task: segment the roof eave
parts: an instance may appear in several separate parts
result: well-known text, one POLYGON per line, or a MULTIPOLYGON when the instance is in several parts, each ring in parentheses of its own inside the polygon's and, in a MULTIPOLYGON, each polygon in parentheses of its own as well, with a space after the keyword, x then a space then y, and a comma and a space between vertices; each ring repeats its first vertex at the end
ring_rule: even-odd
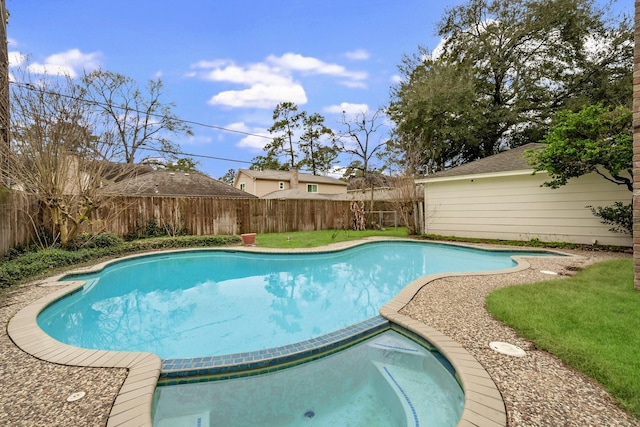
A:
MULTIPOLYGON (((475 179, 495 178, 526 175, 534 175, 534 169, 521 169, 523 170, 518 170, 495 172, 468 174, 454 176, 440 177, 431 177, 433 178, 425 177, 414 181, 418 184, 423 184, 439 182, 456 181, 475 179)), ((546 173, 546 171, 539 171, 535 174, 542 173, 546 173)))

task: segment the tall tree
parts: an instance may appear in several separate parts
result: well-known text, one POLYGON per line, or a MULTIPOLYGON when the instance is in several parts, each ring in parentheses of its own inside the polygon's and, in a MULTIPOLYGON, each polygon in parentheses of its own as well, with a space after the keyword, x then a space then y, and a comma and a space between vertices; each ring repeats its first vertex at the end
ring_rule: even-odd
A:
POLYGON ((387 150, 392 154, 389 158, 403 170, 422 175, 435 172, 467 162, 477 157, 477 149, 482 143, 477 127, 482 127, 480 112, 474 108, 474 96, 473 81, 469 67, 449 65, 444 62, 430 59, 427 51, 421 48, 418 54, 404 59, 403 69, 406 74, 406 81, 392 88, 393 101, 386 113, 395 124, 387 150))
POLYGON ((233 185, 235 181, 236 177, 236 173, 235 169, 229 169, 222 177, 218 178, 220 181, 230 185, 233 185))
POLYGON ((374 112, 361 111, 349 119, 343 110, 341 122, 343 128, 338 134, 338 140, 341 146, 340 150, 352 156, 352 160, 349 166, 352 170, 358 170, 361 174, 365 178, 374 172, 372 162, 375 157, 382 154, 388 141, 378 134, 384 124, 384 120, 385 116, 383 110, 379 109, 374 112))
POLYGON ((273 115, 274 124, 267 130, 272 134, 276 134, 271 143, 268 144, 264 147, 267 152, 267 158, 278 158, 283 154, 287 159, 286 163, 292 169, 298 167, 297 154, 298 144, 296 132, 301 126, 305 114, 298 112, 298 106, 291 102, 283 102, 278 104, 274 110, 273 115))
POLYGON ((325 118, 317 113, 309 114, 305 111, 300 111, 297 105, 291 102, 282 102, 277 105, 273 113, 274 124, 267 130, 274 135, 272 142, 265 146, 266 155, 254 157, 252 168, 259 169, 289 170, 295 168, 307 168, 315 175, 330 171, 338 155, 338 149, 333 136, 333 131, 324 125, 325 118), (280 163, 280 157, 285 157, 284 161, 280 163))
POLYGON ((338 156, 338 149, 334 137, 333 131, 324 125, 324 117, 317 113, 309 115, 305 113, 302 118, 302 133, 300 137, 299 148, 304 158, 299 162, 300 167, 306 168, 316 175, 332 171, 333 166, 338 156), (329 142, 325 142, 328 138, 329 142))
POLYGON ((266 157, 261 155, 254 157, 251 161, 251 165, 249 169, 254 170, 290 170, 287 164, 280 163, 277 157, 274 156, 273 153, 267 153, 266 157))
POLYGON ((465 4, 448 9, 437 28, 438 34, 443 37, 443 45, 436 55, 421 51, 412 63, 407 61, 400 67, 404 78, 393 90, 390 108, 392 119, 400 130, 400 147, 421 143, 423 155, 438 169, 494 154, 502 149, 540 140, 547 131, 550 118, 559 110, 569 108, 576 110, 587 104, 603 101, 609 104, 628 104, 631 98, 632 34, 628 19, 613 19, 606 8, 598 8, 592 0, 516 0, 507 2, 498 0, 470 0, 465 4), (453 88, 454 103, 437 91, 440 87, 453 88), (441 160, 429 156, 445 153, 452 143, 458 148, 441 160), (416 116, 413 110, 417 105, 422 116, 416 116))
POLYGON ((134 80, 121 74, 102 70, 97 70, 83 76, 82 80, 87 90, 86 96, 102 114, 104 131, 101 133, 108 138, 114 147, 119 158, 126 163, 135 163, 139 149, 148 149, 163 153, 168 160, 176 160, 179 147, 169 137, 180 135, 192 135, 191 127, 176 117, 172 110, 176 104, 163 102, 163 85, 161 80, 150 80, 145 88, 140 89, 134 80))
POLYGON ((37 199, 45 210, 42 224, 34 217, 33 224, 39 232, 41 224, 64 248, 75 237, 83 223, 88 221, 91 213, 110 197, 100 190, 105 183, 136 172, 130 168, 105 161, 115 158, 114 146, 109 140, 97 136, 99 119, 93 106, 83 101, 85 88, 77 84, 68 77, 32 76, 24 69, 16 72, 18 82, 11 86, 11 117, 12 137, 10 147, 1 146, 3 156, 8 160, 1 165, 2 175, 10 177, 10 188, 30 194, 37 199))

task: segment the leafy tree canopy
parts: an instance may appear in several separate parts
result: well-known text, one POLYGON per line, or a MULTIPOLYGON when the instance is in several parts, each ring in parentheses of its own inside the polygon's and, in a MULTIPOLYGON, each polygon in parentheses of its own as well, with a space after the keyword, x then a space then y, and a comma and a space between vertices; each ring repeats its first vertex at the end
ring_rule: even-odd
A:
POLYGON ((396 153, 422 166, 422 173, 429 173, 497 153, 502 149, 540 141, 547 132, 550 120, 558 111, 565 109, 576 111, 589 104, 622 105, 630 106, 633 47, 633 34, 630 20, 626 17, 614 18, 606 7, 600 8, 591 0, 470 0, 465 4, 448 9, 437 27, 437 33, 443 37, 443 45, 434 53, 422 48, 413 57, 405 57, 400 67, 402 79, 392 90, 392 97, 388 112, 395 125, 392 147, 396 153))
POLYGON ((267 131, 275 135, 272 141, 265 146, 266 155, 254 157, 251 169, 289 170, 295 168, 304 168, 309 170, 315 175, 331 171, 338 156, 338 150, 332 130, 325 126, 323 116, 317 113, 309 114, 305 111, 299 112, 298 106, 291 102, 284 102, 277 105, 273 113, 274 124, 267 131), (279 158, 283 156, 286 160, 282 164, 279 158))
POLYGON ((633 192, 632 168, 633 146, 632 123, 632 111, 627 107, 608 108, 599 104, 585 107, 577 113, 567 110, 560 112, 555 123, 543 141, 546 143, 545 149, 527 152, 528 161, 536 171, 547 171, 551 179, 544 185, 553 188, 565 185, 569 179, 593 172, 614 183, 625 186, 633 192))
POLYGON ((220 181, 230 185, 233 185, 235 181, 236 177, 236 173, 235 169, 229 169, 225 174, 225 175, 217 179, 221 180, 220 181))

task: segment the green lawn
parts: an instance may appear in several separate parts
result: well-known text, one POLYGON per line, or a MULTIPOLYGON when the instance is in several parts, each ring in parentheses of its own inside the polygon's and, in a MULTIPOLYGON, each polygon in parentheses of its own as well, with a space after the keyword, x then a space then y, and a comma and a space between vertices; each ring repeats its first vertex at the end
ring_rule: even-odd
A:
POLYGON ((408 233, 406 228, 399 228, 396 229, 392 228, 381 230, 366 230, 362 231, 346 230, 329 230, 302 232, 259 234, 256 237, 256 244, 261 247, 282 248, 304 248, 321 246, 333 243, 359 239, 365 237, 373 236, 396 237, 407 237, 408 233))
POLYGON ((515 329, 523 336, 535 342, 538 347, 553 353, 569 365, 597 380, 631 413, 640 418, 640 292, 633 289, 633 260, 615 260, 597 264, 568 279, 543 282, 530 285, 502 288, 491 293, 487 299, 487 309, 498 319, 515 329))

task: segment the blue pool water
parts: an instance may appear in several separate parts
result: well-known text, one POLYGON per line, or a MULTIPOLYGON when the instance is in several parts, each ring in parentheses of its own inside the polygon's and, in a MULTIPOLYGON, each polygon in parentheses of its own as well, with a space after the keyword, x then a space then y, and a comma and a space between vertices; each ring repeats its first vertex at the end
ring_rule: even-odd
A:
POLYGON ((38 317, 39 326, 57 340, 80 347, 97 349, 152 352, 163 358, 185 358, 246 352, 279 346, 316 337, 356 323, 372 317, 406 285, 419 277, 438 272, 462 272, 504 269, 516 265, 510 257, 519 252, 492 252, 446 245, 404 241, 370 243, 337 252, 297 254, 262 254, 239 251, 192 251, 139 257, 112 264, 99 273, 68 276, 65 280, 84 280, 88 282, 81 290, 50 305, 38 317))
POLYGON ((265 427, 286 427, 303 426, 326 427, 346 426, 377 427, 409 426, 452 427, 456 425, 463 410, 464 394, 453 376, 428 349, 394 331, 386 331, 357 345, 314 361, 282 370, 259 375, 224 380, 157 387, 154 397, 153 426, 158 427, 198 426, 203 427, 219 426, 232 427, 258 426, 265 427))

